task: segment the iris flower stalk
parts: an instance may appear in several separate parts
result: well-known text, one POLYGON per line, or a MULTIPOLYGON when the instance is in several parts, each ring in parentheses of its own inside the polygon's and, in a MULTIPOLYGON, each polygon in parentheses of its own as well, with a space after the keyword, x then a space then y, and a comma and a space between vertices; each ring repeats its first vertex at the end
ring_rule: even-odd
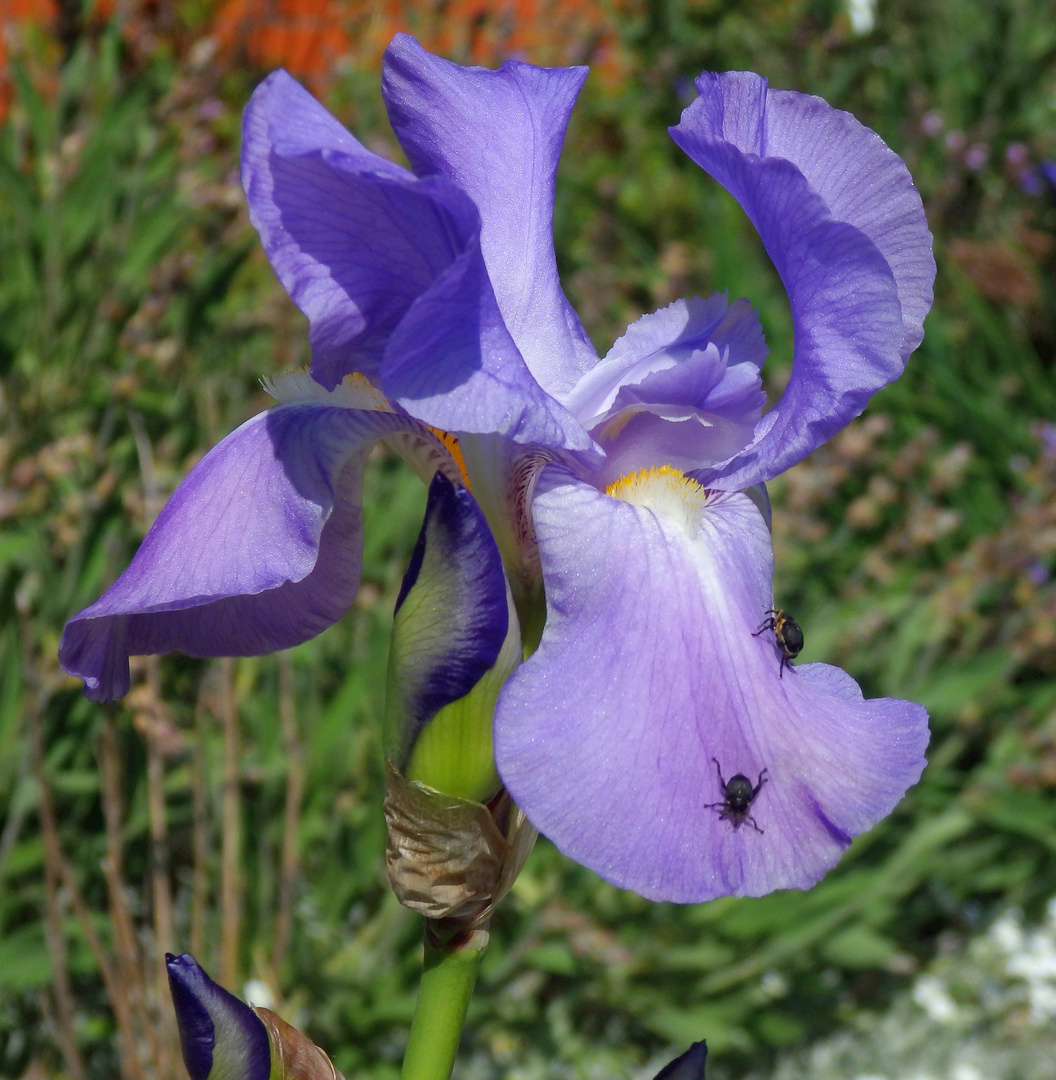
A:
POLYGON ((449 538, 476 514, 470 548, 493 551, 445 602, 455 637, 425 633, 401 684, 402 765, 409 769, 438 715, 474 688, 515 632, 521 646, 494 685, 474 753, 485 763, 467 785, 482 803, 496 784, 560 850, 615 884, 651 899, 687 902, 812 886, 853 839, 888 814, 923 771, 927 713, 910 701, 865 698, 850 675, 825 663, 786 665, 773 632, 757 633, 775 604, 766 484, 860 415, 873 392, 897 378, 921 339, 935 273, 921 198, 901 160, 869 129, 815 97, 775 90, 753 73, 701 74, 695 98, 669 133, 687 155, 735 196, 756 228, 787 292, 795 331, 791 379, 768 411, 760 373, 767 351, 759 320, 747 302, 721 293, 681 300, 637 320, 600 359, 560 287, 551 232, 555 177, 566 125, 587 70, 508 62, 496 71, 449 64, 400 34, 384 55, 382 94, 410 171, 370 152, 287 74, 277 71, 259 86, 245 112, 242 171, 251 217, 277 275, 310 323, 311 370, 267 383, 278 402, 222 440, 181 483, 121 578, 66 626, 59 657, 96 701, 128 690, 128 655, 179 650, 194 656, 255 655, 299 644, 345 614, 358 588, 361 553, 360 485, 368 453, 379 439, 404 454, 427 484, 440 474, 459 495, 449 538))

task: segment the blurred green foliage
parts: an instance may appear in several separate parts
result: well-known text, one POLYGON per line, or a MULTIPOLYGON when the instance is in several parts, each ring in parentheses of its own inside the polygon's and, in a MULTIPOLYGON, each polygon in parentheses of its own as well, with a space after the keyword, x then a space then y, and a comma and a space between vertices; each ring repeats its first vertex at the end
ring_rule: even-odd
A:
MULTIPOLYGON (((821 0, 653 2, 619 21, 619 38, 637 57, 634 77, 613 88, 588 83, 570 129, 558 196, 556 238, 566 289, 602 351, 634 317, 679 297, 726 288, 760 310, 772 352, 766 376, 775 395, 787 377, 792 333, 785 295, 742 212, 667 139, 701 68, 747 67, 852 111, 907 158, 936 232, 937 304, 905 378, 876 396, 864 418, 772 485, 779 598, 806 630, 805 659, 842 663, 868 692, 921 699, 933 713, 933 738, 926 777, 887 821, 856 841, 838 868, 813 890, 687 907, 650 903, 612 888, 541 842, 497 920, 464 1044, 462 1076, 625 1076, 702 1036, 713 1049, 711 1076, 738 1075, 884 1001, 943 943, 949 949, 1011 903, 1035 913, 1056 890, 1056 276, 1056 198, 1038 166, 1056 156, 1056 11, 1038 0, 893 1, 878 6, 876 28, 857 37, 841 4, 821 0)), ((221 72, 206 50, 138 52, 112 25, 82 41, 57 81, 32 40, 12 68, 17 91, 0 143, 0 1075, 77 1075, 57 1050, 62 1020, 46 918, 49 890, 67 952, 73 1027, 87 1077, 127 1076, 91 932, 113 953, 113 899, 106 876, 116 835, 148 1004, 163 1018, 153 981, 160 947, 198 947, 206 968, 219 972, 225 713, 242 722, 236 784, 242 819, 240 977, 259 979, 348 1076, 396 1077, 420 959, 418 921, 394 902, 383 881, 379 715, 389 618, 424 505, 424 491, 396 460, 380 457, 368 475, 364 585, 354 608, 336 627, 289 654, 221 665, 173 657, 136 667, 131 697, 110 709, 88 704, 54 659, 61 624, 121 572, 164 498, 207 447, 266 403, 257 377, 307 360, 305 324, 274 281, 246 218, 236 181, 238 117, 251 81, 246 72, 221 72), (69 877, 48 885, 33 731, 43 735, 43 769, 69 877), (303 796, 295 810, 299 871, 281 870, 291 762, 303 767, 303 796), (173 903, 173 942, 159 942, 154 871, 159 858, 173 903), (105 732, 115 733, 122 773, 116 790, 100 780, 105 732), (152 838, 151 761, 161 761, 164 836, 152 838), (106 834, 106 793, 120 795, 121 827, 106 834), (289 936, 277 956, 278 914, 288 904, 289 936)), ((377 71, 348 71, 333 94, 341 115, 367 144, 399 154, 377 103, 377 71)))

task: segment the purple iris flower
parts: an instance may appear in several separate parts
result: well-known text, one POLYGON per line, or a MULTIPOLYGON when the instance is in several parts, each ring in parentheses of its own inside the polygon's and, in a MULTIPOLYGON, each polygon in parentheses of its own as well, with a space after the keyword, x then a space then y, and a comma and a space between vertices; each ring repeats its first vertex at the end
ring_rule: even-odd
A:
MULTIPOLYGON (((569 114, 587 71, 507 63, 498 71, 452 65, 399 35, 384 56, 383 94, 411 173, 368 151, 283 71, 274 73, 254 93, 244 121, 243 178, 254 223, 277 274, 310 323, 312 372, 273 383, 280 404, 243 425, 208 454, 176 491, 128 569, 102 598, 67 624, 60 659, 98 701, 128 689, 127 655, 178 649, 197 656, 258 654, 304 641, 342 616, 356 594, 361 546, 360 482, 367 453, 379 438, 404 451, 426 481, 438 470, 471 490, 493 533, 516 606, 528 656, 505 683, 494 716, 495 757, 502 780, 534 825, 568 854, 616 884, 655 899, 692 901, 813 885, 856 835, 886 816, 923 771, 928 719, 920 705, 893 699, 866 700, 847 673, 823 663, 783 667, 773 632, 756 633, 774 604, 765 482, 797 462, 857 416, 877 389, 897 378, 921 337, 935 270, 921 200, 902 162, 872 131, 817 98, 774 90, 752 73, 704 74, 671 137, 737 198, 756 227, 789 295, 796 336, 792 375, 782 396, 766 413, 759 371, 767 353, 758 318, 746 302, 721 295, 678 301, 637 321, 600 360, 559 285, 551 229, 556 166, 569 114)), ((499 603, 500 589, 460 592, 459 604, 499 603)))

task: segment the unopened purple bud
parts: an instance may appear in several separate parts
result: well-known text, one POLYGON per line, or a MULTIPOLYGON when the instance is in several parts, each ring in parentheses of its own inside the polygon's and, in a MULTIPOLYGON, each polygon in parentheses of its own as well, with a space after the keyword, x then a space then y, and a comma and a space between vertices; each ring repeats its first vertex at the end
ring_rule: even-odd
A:
POLYGON ((707 1044, 703 1040, 692 1045, 688 1050, 666 1066, 657 1075, 654 1080, 704 1080, 707 1051, 707 1044))
POLYGON ((189 953, 178 956, 166 953, 166 962, 184 1062, 191 1080, 209 1080, 220 1076, 242 1080, 268 1080, 271 1072, 270 1044, 265 1026, 251 1008, 212 980, 189 953))

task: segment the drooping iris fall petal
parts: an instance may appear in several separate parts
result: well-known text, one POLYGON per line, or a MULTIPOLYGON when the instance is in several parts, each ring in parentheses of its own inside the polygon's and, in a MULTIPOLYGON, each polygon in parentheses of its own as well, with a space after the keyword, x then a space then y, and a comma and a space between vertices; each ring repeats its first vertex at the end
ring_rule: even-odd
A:
POLYGON ((283 405, 253 417, 211 450, 181 483, 149 531, 131 563, 103 597, 67 622, 58 654, 66 670, 84 679, 88 697, 100 701, 122 696, 129 688, 128 656, 179 650, 191 656, 257 655, 296 645, 320 633, 344 614, 354 598, 359 583, 362 537, 360 498, 362 471, 368 452, 380 437, 421 426, 395 414, 312 404, 283 405))
POLYGON ((759 895, 777 888, 810 887, 835 862, 852 837, 885 816, 920 775, 927 738, 926 713, 916 704, 890 699, 864 700, 850 676, 824 665, 800 665, 780 675, 780 652, 771 633, 754 636, 772 602, 772 554, 768 531, 755 505, 743 494, 708 492, 671 470, 623 485, 618 499, 602 494, 558 466, 548 466, 539 480, 533 507, 547 600, 547 621, 539 649, 512 675, 498 703, 495 733, 497 762, 505 784, 534 825, 566 853, 617 885, 654 899, 697 902, 723 895, 759 895), (759 829, 721 816, 722 793, 714 758, 726 780, 741 773, 755 785, 764 768, 769 776, 749 809, 759 829))

